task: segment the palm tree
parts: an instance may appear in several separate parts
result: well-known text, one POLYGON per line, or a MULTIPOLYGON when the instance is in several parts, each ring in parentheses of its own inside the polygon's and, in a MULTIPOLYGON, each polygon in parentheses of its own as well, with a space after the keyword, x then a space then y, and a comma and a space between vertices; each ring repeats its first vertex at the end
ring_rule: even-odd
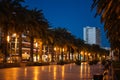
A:
MULTIPOLYGON (((78 53, 78 57, 77 60, 79 60, 79 58, 81 62, 81 59, 79 56, 80 53, 84 47, 84 41, 79 38, 75 40, 75 44, 77 53, 78 53)), ((80 54, 80 56, 81 56, 81 55, 80 54)))
POLYGON ((26 7, 22 7, 21 5, 17 7, 14 11, 14 25, 13 32, 17 33, 17 34, 19 38, 18 41, 19 39, 18 43, 19 41, 19 52, 20 60, 22 60, 22 36, 26 30, 24 29, 26 26, 26 19, 27 19, 26 15, 26 11, 27 11, 26 7))
POLYGON ((3 52, 5 55, 5 61, 6 63, 6 59, 8 55, 7 50, 7 38, 8 32, 12 31, 14 27, 13 28, 14 22, 14 18, 15 14, 14 16, 14 11, 16 8, 17 7, 21 4, 19 3, 25 0, 16 0, 18 1, 14 0, 1 0, 0 3, 0 11, 1 9, 0 14, 1 20, 0 21, 2 32, 4 33, 3 44, 4 42, 3 49, 4 47, 3 51, 5 52, 3 52))
MULTIPOLYGON (((61 56, 62 62, 63 60, 63 53, 62 49, 63 49, 65 45, 66 47, 67 42, 66 35, 65 34, 69 32, 64 28, 57 27, 59 28, 55 28, 53 31, 54 36, 53 43, 54 46, 58 46, 60 50, 60 52, 59 52, 61 56)), ((59 57, 59 54, 57 54, 57 58, 59 57)), ((57 60, 58 60, 59 59, 57 59, 57 60)))
POLYGON ((98 59, 97 55, 99 54, 100 50, 100 46, 95 44, 94 43, 91 47, 92 51, 94 54, 94 59, 97 60, 98 59))
POLYGON ((31 46, 30 49, 30 57, 32 62, 33 60, 33 52, 34 44, 33 46, 34 42, 34 38, 41 38, 42 34, 43 36, 44 34, 45 33, 47 28, 48 28, 48 23, 44 17, 42 11, 40 10, 34 9, 32 10, 28 10, 26 15, 27 17, 25 31, 26 29, 28 36, 29 34, 31 46))
POLYGON ((41 35, 42 35, 43 32, 45 32, 45 28, 46 30, 48 23, 47 25, 47 21, 44 18, 42 13, 40 12, 42 11, 37 10, 39 11, 35 10, 37 9, 31 10, 26 9, 26 7, 22 7, 19 3, 21 1, 25 1, 23 0, 16 0, 18 1, 14 0, 16 1, 10 0, 2 0, 0 3, 0 7, 3 12, 0 12, 1 20, 1 22, 0 20, 2 30, 4 33, 4 47, 6 50, 3 50, 6 55, 7 58, 7 48, 6 49, 7 43, 7 38, 6 40, 8 32, 17 32, 17 33, 19 36, 19 44, 20 42, 19 49, 19 53, 21 58, 22 56, 22 35, 23 31, 25 34, 26 32, 30 34, 31 42, 31 56, 33 56, 33 47, 34 37, 41 35))
POLYGON ((105 23, 104 24, 104 28, 107 33, 107 36, 110 42, 111 48, 113 50, 118 50, 120 54, 120 40, 119 35, 120 37, 120 31, 119 33, 120 29, 119 27, 120 25, 120 4, 119 6, 120 2, 119 0, 94 0, 93 4, 92 5, 92 10, 94 8, 98 9, 97 10, 95 17, 97 15, 101 15, 101 22, 105 23))
POLYGON ((44 35, 41 38, 42 39, 43 45, 47 45, 48 49, 47 51, 48 51, 48 54, 51 54, 51 61, 54 61, 54 55, 55 55, 55 52, 54 52, 54 45, 53 45, 54 42, 53 41, 54 39, 53 29, 52 28, 49 28, 46 30, 46 33, 44 33, 44 35), (50 47, 52 47, 50 48, 50 47), (51 48, 53 48, 51 49, 51 48))
MULTIPOLYGON (((62 48, 66 47, 67 48, 67 52, 69 54, 69 60, 70 60, 70 54, 72 54, 72 60, 73 60, 73 54, 76 48, 76 47, 78 47, 78 46, 76 46, 77 43, 76 40, 75 36, 71 34, 71 33, 64 28, 60 28, 60 27, 56 28, 53 30, 53 34, 54 34, 53 44, 54 44, 54 46, 56 46, 59 47, 61 49, 61 52, 60 52, 61 54, 60 55, 61 55, 61 59, 63 60, 63 52, 62 52, 62 48), (75 43, 76 43, 76 44, 75 43)), ((59 57, 59 54, 56 55, 59 57)), ((66 57, 67 57, 67 54, 66 54, 66 57)))

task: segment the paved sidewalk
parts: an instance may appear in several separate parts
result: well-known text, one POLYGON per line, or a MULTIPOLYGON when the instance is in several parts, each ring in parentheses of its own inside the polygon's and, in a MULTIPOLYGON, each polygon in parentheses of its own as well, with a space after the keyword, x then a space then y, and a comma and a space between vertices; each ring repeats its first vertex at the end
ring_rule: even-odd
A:
POLYGON ((56 65, 42 66, 25 67, 17 68, 12 68, 0 69, 0 80, 93 80, 93 75, 98 74, 102 74, 103 72, 103 66, 100 64, 94 65, 90 65, 86 63, 82 63, 80 66, 75 64, 71 64, 61 65, 63 66, 59 65, 56 65))

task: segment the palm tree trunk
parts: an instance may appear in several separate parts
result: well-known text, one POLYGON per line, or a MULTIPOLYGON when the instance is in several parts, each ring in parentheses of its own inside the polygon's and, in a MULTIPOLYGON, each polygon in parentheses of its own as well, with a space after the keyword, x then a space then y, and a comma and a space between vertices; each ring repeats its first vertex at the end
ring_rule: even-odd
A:
POLYGON ((20 62, 22 59, 22 36, 23 35, 19 34, 19 50, 20 62))
POLYGON ((81 61, 81 53, 80 55, 80 63, 81 61))
POLYGON ((68 54, 69 60, 70 62, 70 57, 71 49, 70 47, 68 52, 70 53, 68 53, 69 55, 68 54))
POLYGON ((85 51, 84 53, 84 62, 86 60, 85 51))
POLYGON ((120 61, 120 49, 118 50, 119 58, 119 63, 120 61))
POLYGON ((30 48, 30 61, 33 62, 33 53, 34 45, 33 47, 34 43, 34 37, 32 35, 30 38, 30 45, 31 43, 30 48))
POLYGON ((52 55, 51 60, 51 62, 54 62, 54 53, 50 54, 52 55))
POLYGON ((7 62, 8 53, 7 48, 7 40, 6 36, 7 38, 7 33, 4 33, 4 37, 3 42, 4 46, 3 44, 3 52, 5 55, 4 63, 5 62, 7 62))
POLYGON ((63 62, 63 50, 61 53, 61 59, 63 62))
POLYGON ((79 59, 79 50, 78 52, 78 61, 79 59))
POLYGON ((73 57, 74 51, 74 50, 75 49, 71 48, 72 60, 73 61, 74 61, 73 57))
POLYGON ((69 62, 70 60, 70 50, 69 53, 69 57, 68 55, 69 58, 69 62))
POLYGON ((4 29, 4 33, 3 44, 4 44, 3 47, 3 52, 5 55, 4 63, 5 62, 7 62, 8 53, 7 49, 8 51, 7 46, 7 37, 8 33, 7 35, 8 31, 8 27, 7 29, 8 24, 6 22, 5 26, 6 26, 4 29))
POLYGON ((72 61, 74 61, 73 56, 73 52, 72 55, 72 61))

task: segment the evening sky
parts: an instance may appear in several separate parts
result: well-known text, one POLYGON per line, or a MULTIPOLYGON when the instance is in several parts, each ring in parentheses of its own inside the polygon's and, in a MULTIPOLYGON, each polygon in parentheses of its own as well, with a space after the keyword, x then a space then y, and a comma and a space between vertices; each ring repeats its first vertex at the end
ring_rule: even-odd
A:
POLYGON ((65 28, 71 32, 71 33, 77 37, 78 37, 82 39, 83 39, 83 27, 89 26, 93 27, 97 27, 100 28, 101 32, 101 45, 104 47, 109 46, 109 43, 106 37, 106 35, 104 31, 104 25, 100 23, 100 18, 98 15, 96 18, 94 17, 96 10, 97 9, 91 10, 92 0, 25 0, 25 5, 26 5, 30 6, 28 8, 32 9, 37 8, 39 10, 43 10, 43 13, 45 17, 49 22, 50 26, 55 27, 61 27, 65 28))

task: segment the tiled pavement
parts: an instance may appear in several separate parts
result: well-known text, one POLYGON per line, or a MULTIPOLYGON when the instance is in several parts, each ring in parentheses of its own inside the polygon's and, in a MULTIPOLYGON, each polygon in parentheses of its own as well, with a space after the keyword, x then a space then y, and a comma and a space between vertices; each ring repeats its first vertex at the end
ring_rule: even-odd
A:
POLYGON ((86 63, 82 63, 80 66, 73 64, 67 64, 62 66, 60 65, 55 65, 43 66, 29 67, 13 68, 0 69, 0 80, 93 80, 93 75, 98 74, 103 74, 103 66, 100 64, 95 65, 91 65, 91 66, 86 63))

